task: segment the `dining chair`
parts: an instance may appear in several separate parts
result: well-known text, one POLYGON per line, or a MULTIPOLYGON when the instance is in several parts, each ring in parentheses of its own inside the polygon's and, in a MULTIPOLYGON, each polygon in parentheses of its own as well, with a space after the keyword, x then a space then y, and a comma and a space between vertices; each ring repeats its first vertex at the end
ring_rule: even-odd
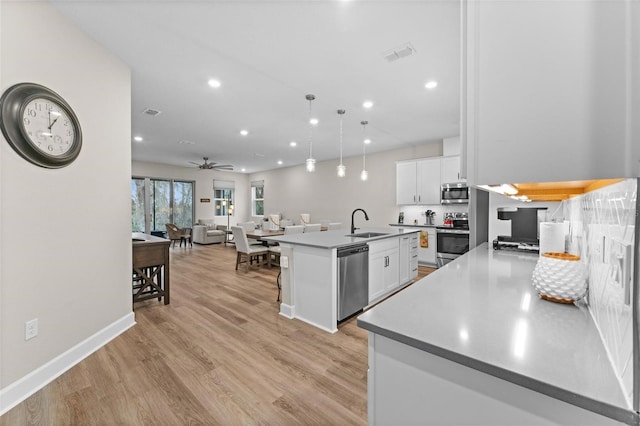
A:
POLYGON ((291 226, 293 225, 293 221, 290 219, 281 219, 280 222, 280 227, 283 228, 288 227, 286 226, 291 226))
POLYGON ((301 213, 303 214, 300 214, 301 224, 305 225, 310 223, 310 214, 305 213, 301 213))
POLYGON ((304 232, 304 228, 306 228, 302 225, 293 225, 289 226, 285 226, 284 231, 285 235, 295 234, 299 234, 304 232))
MULTIPOLYGON (((249 272, 249 265, 252 264, 253 260, 259 260, 261 255, 263 259, 263 263, 266 261, 269 253, 268 247, 262 245, 258 246, 249 244, 246 234, 243 228, 238 226, 232 226, 231 230, 233 234, 237 255, 235 269, 238 270, 239 264, 244 262, 246 265, 246 271, 249 272)), ((270 267, 270 262, 268 266, 270 267)))
MULTIPOLYGON (((247 231, 251 232, 256 230, 256 223, 253 221, 250 221, 246 222, 238 223, 237 226, 241 227, 246 233, 247 231)), ((247 242, 251 246, 263 246, 263 245, 262 241, 256 239, 252 239, 247 242)))
POLYGON ((182 242, 185 241, 185 248, 188 243, 192 241, 190 229, 180 229, 174 224, 169 223, 165 225, 169 239, 173 242, 173 247, 175 247, 175 242, 180 240, 180 247, 182 247, 182 242))
POLYGON ((269 217, 269 229, 272 230, 279 230, 281 226, 281 223, 280 214, 270 214, 269 217))
POLYGON ((304 233, 314 232, 318 232, 321 231, 321 224, 319 223, 315 223, 317 224, 308 224, 304 226, 304 233))

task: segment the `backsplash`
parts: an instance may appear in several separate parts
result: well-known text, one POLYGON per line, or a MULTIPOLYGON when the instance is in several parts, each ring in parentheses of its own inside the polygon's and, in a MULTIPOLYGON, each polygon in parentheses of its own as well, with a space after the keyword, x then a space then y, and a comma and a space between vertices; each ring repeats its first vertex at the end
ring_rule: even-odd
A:
POLYGON ((630 407, 633 393, 633 359, 632 290, 637 186, 637 179, 628 179, 621 182, 562 202, 562 214, 569 231, 566 242, 567 252, 581 256, 588 266, 589 291, 587 301, 592 316, 597 325, 615 370, 622 385, 630 407))
POLYGON ((420 225, 426 225, 426 218, 425 213, 428 209, 436 212, 433 224, 436 225, 442 225, 444 220, 444 212, 468 212, 468 204, 456 205, 441 205, 436 205, 406 206, 400 206, 399 211, 404 213, 404 224, 412 224, 416 223, 420 225))

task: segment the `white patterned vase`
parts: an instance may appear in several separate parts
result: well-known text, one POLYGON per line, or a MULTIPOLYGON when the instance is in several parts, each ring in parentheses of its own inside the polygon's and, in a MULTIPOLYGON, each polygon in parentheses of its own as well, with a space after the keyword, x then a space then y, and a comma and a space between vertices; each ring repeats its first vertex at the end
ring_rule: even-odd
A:
POLYGON ((586 270, 579 257, 568 253, 546 252, 541 254, 532 275, 532 280, 533 284, 541 298, 555 302, 566 303, 572 303, 584 297, 587 290, 586 270))

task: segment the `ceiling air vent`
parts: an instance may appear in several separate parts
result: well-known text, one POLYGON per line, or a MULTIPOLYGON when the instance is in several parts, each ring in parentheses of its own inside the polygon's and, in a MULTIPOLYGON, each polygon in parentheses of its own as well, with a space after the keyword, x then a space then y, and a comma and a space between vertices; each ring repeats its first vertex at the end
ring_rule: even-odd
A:
POLYGON ((154 109, 150 108, 146 108, 143 112, 144 114, 155 117, 156 116, 162 113, 161 112, 161 111, 154 109))
POLYGON ((382 53, 382 55, 387 62, 392 62, 397 60, 411 55, 415 53, 415 48, 411 45, 412 44, 408 42, 389 50, 382 53))

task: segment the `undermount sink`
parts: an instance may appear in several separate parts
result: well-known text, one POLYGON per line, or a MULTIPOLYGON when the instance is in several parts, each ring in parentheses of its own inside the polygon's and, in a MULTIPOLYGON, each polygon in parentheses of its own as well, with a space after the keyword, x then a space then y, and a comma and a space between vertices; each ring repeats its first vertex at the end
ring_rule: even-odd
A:
POLYGON ((364 232, 366 233, 349 234, 348 236, 352 237, 361 238, 370 238, 380 236, 388 235, 387 233, 369 232, 364 232))

